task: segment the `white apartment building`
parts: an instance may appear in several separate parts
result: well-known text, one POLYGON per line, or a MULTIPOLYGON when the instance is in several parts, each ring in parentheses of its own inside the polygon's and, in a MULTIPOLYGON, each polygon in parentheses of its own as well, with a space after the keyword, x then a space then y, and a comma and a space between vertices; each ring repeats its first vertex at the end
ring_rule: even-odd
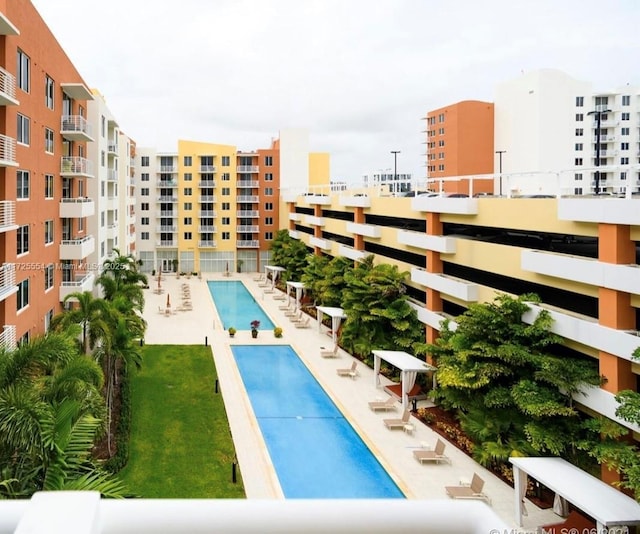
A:
POLYGON ((381 186, 385 192, 392 193, 398 193, 410 191, 411 189, 412 173, 394 173, 392 169, 387 169, 385 170, 380 170, 368 173, 362 176, 363 187, 374 187, 381 186))

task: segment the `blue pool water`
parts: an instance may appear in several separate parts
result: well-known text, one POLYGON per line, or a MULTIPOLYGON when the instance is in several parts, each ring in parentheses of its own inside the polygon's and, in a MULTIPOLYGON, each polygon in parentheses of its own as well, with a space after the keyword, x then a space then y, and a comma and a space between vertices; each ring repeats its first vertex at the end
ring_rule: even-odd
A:
POLYGON ((218 313, 223 324, 223 328, 227 329, 232 326, 239 330, 250 330, 250 323, 255 319, 260 321, 260 330, 271 330, 275 326, 241 281, 208 281, 208 287, 218 313))
POLYGON ((283 491, 286 498, 404 498, 403 494, 321 387, 291 347, 283 345, 232 345, 231 348, 283 491))

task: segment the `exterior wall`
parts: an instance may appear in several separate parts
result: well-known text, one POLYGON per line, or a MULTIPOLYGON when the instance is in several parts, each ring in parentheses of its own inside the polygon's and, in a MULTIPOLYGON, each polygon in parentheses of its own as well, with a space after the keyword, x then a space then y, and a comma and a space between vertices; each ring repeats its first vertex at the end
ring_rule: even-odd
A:
POLYGON ((330 155, 327 153, 309 153, 309 185, 314 186, 327 186, 330 182, 330 155))
MULTIPOLYGON (((60 208, 62 195, 61 156, 87 156, 85 139, 68 142, 69 137, 62 134, 62 116, 66 114, 87 116, 86 100, 92 99, 81 77, 32 4, 28 1, 3 3, 1 7, 4 15, 18 30, 20 34, 0 35, 0 66, 14 78, 17 73, 16 51, 20 50, 29 57, 30 86, 28 91, 16 87, 15 104, 0 105, 0 132, 16 142, 18 113, 30 120, 30 139, 28 144, 16 144, 15 149, 15 165, 0 167, 1 200, 16 202, 17 170, 28 172, 30 177, 29 197, 15 203, 15 224, 29 228, 29 252, 17 256, 17 230, 5 231, 0 237, 0 263, 17 263, 14 283, 19 284, 28 279, 29 304, 17 311, 17 294, 13 293, 0 302, 0 325, 14 325, 17 338, 45 332, 49 314, 60 312, 60 288, 64 274, 60 267, 60 246, 63 235, 60 208), (44 96, 45 80, 48 75, 53 81, 53 109, 47 107, 44 96), (45 269, 46 265, 53 266, 54 285, 45 291, 45 269), (44 185, 45 175, 53 175, 53 195, 45 199, 44 185), (53 221, 54 237, 51 243, 45 244, 45 221, 53 221), (45 128, 53 130, 53 153, 45 150, 45 128), (63 96, 65 92, 76 97, 70 101, 70 109, 63 112, 63 96), (63 89, 63 84, 77 84, 63 89)), ((64 237, 82 238, 89 235, 84 218, 74 218, 64 237)), ((72 179, 72 188, 66 192, 76 197, 85 196, 87 181, 92 179, 86 174, 72 179)))
POLYGON ((279 141, 280 159, 280 174, 281 186, 284 188, 306 188, 309 184, 309 134, 307 130, 297 129, 286 129, 280 131, 279 141))

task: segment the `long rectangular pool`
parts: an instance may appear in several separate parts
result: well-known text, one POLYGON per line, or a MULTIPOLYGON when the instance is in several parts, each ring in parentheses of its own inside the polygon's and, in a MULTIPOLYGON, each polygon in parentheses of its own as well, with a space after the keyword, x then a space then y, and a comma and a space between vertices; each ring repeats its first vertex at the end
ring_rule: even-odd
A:
POLYGON ((251 321, 256 320, 260 321, 260 330, 269 330, 275 328, 273 323, 241 281, 232 281, 207 281, 208 288, 225 330, 232 326, 238 330, 250 330, 250 325, 251 321))
POLYGON ((283 491, 286 498, 405 498, 401 491, 325 392, 292 348, 287 345, 231 345, 232 351, 283 491))

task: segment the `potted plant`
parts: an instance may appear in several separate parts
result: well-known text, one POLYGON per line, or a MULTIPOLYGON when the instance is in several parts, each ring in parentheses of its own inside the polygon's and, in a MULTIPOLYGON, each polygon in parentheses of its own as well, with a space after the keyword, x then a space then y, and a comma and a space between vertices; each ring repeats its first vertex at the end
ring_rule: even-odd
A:
POLYGON ((258 336, 258 329, 260 325, 260 321, 258 320, 254 320, 250 322, 251 328, 251 334, 253 338, 257 338, 258 336))
POLYGON ((275 339, 276 338, 282 338, 283 334, 283 330, 281 327, 277 326, 276 326, 273 331, 275 339))
POLYGON ((236 329, 232 326, 228 328, 228 332, 230 337, 233 338, 236 332, 236 329))
POLYGON ((239 259, 237 261, 237 272, 240 273, 242 272, 243 260, 239 259))

